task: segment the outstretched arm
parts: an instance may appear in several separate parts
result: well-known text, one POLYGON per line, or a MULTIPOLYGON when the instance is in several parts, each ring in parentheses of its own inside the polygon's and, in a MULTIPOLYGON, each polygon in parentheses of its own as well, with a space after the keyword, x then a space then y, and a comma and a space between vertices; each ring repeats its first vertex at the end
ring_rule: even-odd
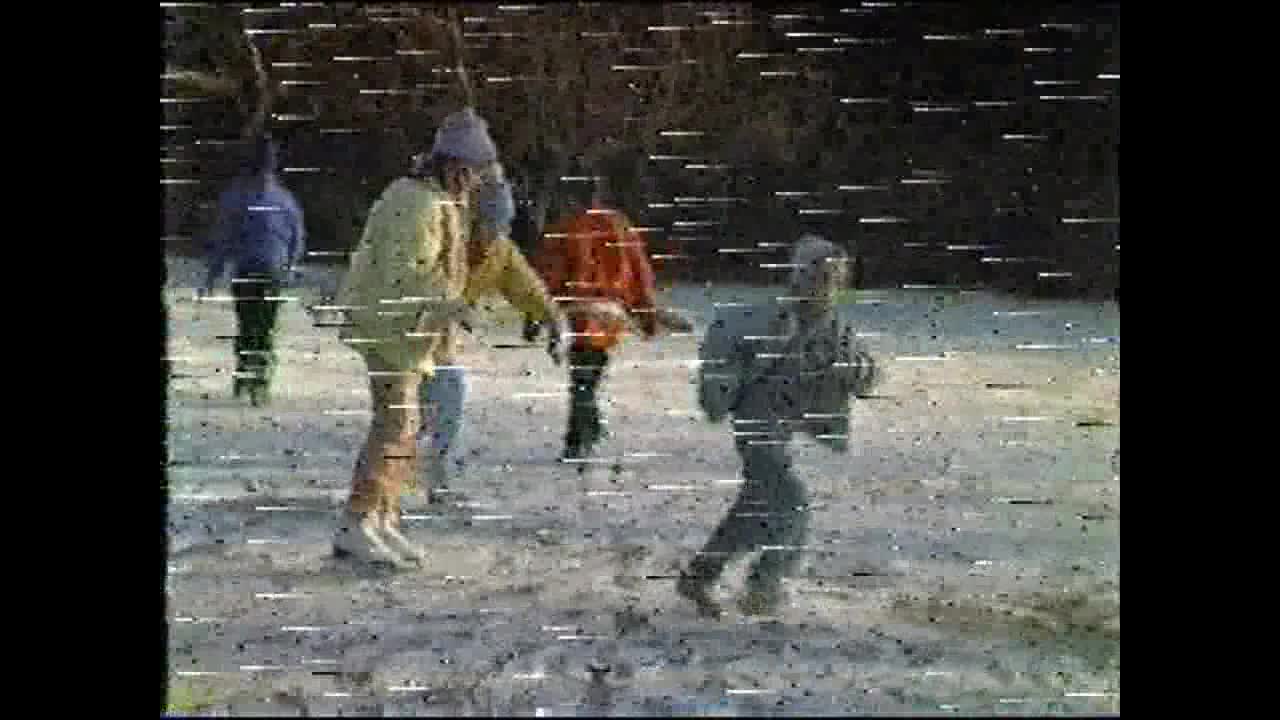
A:
POLYGON ((497 288, 506 299, 526 316, 536 321, 550 320, 558 314, 557 308, 541 278, 525 257, 506 234, 496 236, 491 251, 499 256, 495 259, 500 266, 497 288))

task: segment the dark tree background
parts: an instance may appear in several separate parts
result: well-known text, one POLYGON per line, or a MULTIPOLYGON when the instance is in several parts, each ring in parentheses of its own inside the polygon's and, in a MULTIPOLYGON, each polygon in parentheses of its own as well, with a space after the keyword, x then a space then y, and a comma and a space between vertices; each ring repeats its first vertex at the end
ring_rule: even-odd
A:
POLYGON ((305 204, 314 252, 349 251, 376 194, 430 143, 436 123, 470 97, 490 122, 507 166, 542 203, 554 205, 557 182, 575 153, 597 161, 635 221, 647 230, 662 280, 775 281, 788 244, 802 231, 814 230, 857 249, 865 287, 934 284, 989 287, 1028 293, 1111 296, 1119 285, 1119 9, 1117 4, 863 3, 828 4, 620 3, 405 5, 293 3, 164 8, 165 108, 162 178, 167 178, 166 247, 191 253, 217 190, 239 162, 243 138, 265 128, 284 142, 284 178, 305 204))

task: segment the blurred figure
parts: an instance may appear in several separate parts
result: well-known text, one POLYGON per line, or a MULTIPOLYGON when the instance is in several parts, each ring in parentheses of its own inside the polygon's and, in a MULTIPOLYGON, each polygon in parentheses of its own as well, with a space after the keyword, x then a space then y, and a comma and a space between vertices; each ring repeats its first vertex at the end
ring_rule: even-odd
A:
MULTIPOLYGON (((660 330, 655 305, 655 280, 644 240, 622 213, 605 206, 607 188, 601 179, 571 181, 565 191, 567 211, 544 235, 542 247, 533 260, 549 290, 565 310, 572 324, 572 342, 569 353, 570 377, 570 407, 562 460, 586 459, 605 431, 596 393, 609 363, 610 351, 619 344, 630 320, 637 324, 647 340, 660 330)), ((590 169, 581 165, 575 175, 590 176, 590 169)))
POLYGON ((362 356, 369 370, 373 414, 368 437, 354 468, 352 493, 334 539, 335 555, 398 566, 425 562, 425 554, 400 534, 400 502, 403 485, 415 476, 420 412, 419 387, 435 373, 436 360, 452 340, 458 324, 470 324, 474 314, 464 295, 468 282, 469 215, 473 194, 496 164, 499 156, 486 124, 470 107, 446 117, 437 131, 430 155, 416 157, 410 175, 392 181, 372 208, 337 299, 347 310, 349 320, 339 337, 362 356))
MULTIPOLYGON (((472 306, 485 297, 501 296, 523 313, 526 318, 540 323, 550 322, 554 328, 549 349, 555 359, 555 346, 563 347, 568 330, 567 323, 539 277, 511 237, 511 229, 517 206, 501 165, 497 165, 478 192, 467 253, 469 269, 463 299, 472 306)), ((431 428, 424 427, 419 436, 420 444, 424 445, 424 473, 429 500, 438 502, 449 489, 450 480, 465 472, 465 450, 460 443, 465 401, 469 386, 465 368, 455 364, 458 343, 451 338, 442 344, 436 358, 437 371, 430 381, 423 384, 420 393, 422 407, 436 420, 431 428)))
POLYGON ((247 391, 254 407, 269 403, 271 381, 275 370, 274 337, 280 303, 279 293, 291 279, 293 269, 305 252, 305 231, 302 210, 295 197, 276 177, 277 147, 269 137, 261 136, 253 142, 251 154, 240 176, 234 178, 218 199, 215 221, 206 238, 208 274, 200 293, 202 297, 210 293, 228 263, 232 266, 231 286, 238 329, 235 341, 236 368, 233 378, 233 395, 238 398, 247 391))
POLYGON ((881 378, 877 362, 854 342, 854 334, 835 306, 837 295, 848 283, 848 255, 844 250, 816 236, 805 236, 797 243, 792 256, 793 271, 787 295, 767 305, 720 307, 700 349, 698 400, 710 422, 719 422, 731 414, 735 447, 743 463, 743 483, 734 504, 678 582, 676 592, 695 603, 701 616, 720 617, 722 609, 709 592, 728 564, 741 555, 763 549, 748 578, 747 592, 739 599, 740 610, 749 615, 772 615, 783 601, 782 579, 793 574, 800 559, 798 548, 807 542, 809 516, 807 491, 793 470, 787 446, 795 431, 804 432, 839 453, 848 451, 849 396, 866 394, 881 378))

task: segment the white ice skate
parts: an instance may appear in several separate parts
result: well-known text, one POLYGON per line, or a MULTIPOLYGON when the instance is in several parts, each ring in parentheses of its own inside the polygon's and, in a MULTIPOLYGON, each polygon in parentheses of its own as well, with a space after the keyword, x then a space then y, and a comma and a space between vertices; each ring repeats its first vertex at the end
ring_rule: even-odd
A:
POLYGON ((385 546, 405 560, 421 567, 426 563, 425 552, 402 535, 399 530, 399 514, 383 513, 381 517, 381 522, 378 529, 385 546))
POLYGON ((372 564, 388 565, 402 569, 412 567, 382 540, 376 514, 361 514, 345 512, 334 536, 334 555, 339 558, 350 557, 356 560, 372 564))

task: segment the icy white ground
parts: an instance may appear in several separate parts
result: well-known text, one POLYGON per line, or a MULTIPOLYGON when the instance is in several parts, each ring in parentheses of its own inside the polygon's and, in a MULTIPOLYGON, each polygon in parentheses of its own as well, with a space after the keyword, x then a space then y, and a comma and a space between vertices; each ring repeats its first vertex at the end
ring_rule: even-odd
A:
MULTIPOLYGON (((1119 710, 1119 312, 1114 304, 1034 302, 980 294, 882 293, 883 304, 857 304, 869 345, 888 362, 887 398, 856 405, 853 450, 843 457, 809 444, 795 450, 817 507, 806 575, 790 584, 793 602, 777 623, 732 616, 716 624, 699 620, 666 578, 696 550, 731 501, 738 468, 727 426, 706 424, 693 410, 694 336, 628 342, 604 384, 612 436, 600 450, 614 461, 580 473, 555 462, 566 416, 565 375, 538 349, 497 349, 490 344, 518 342, 518 327, 496 315, 462 357, 473 373, 466 440, 471 452, 469 475, 455 484, 474 504, 467 510, 438 511, 416 495, 406 499, 406 533, 431 550, 430 566, 410 574, 360 572, 330 557, 330 536, 367 423, 368 394, 361 361, 326 329, 315 329, 302 306, 336 283, 332 271, 316 270, 282 312, 275 404, 258 410, 229 398, 233 315, 229 303, 190 303, 197 267, 174 257, 170 269, 170 531, 171 707, 201 714, 491 715, 672 714, 1094 714, 1119 710)), ((669 303, 696 316, 700 336, 713 302, 749 300, 764 290, 686 287, 668 292, 669 303)), ((742 578, 740 567, 723 588, 727 608, 742 578)))

